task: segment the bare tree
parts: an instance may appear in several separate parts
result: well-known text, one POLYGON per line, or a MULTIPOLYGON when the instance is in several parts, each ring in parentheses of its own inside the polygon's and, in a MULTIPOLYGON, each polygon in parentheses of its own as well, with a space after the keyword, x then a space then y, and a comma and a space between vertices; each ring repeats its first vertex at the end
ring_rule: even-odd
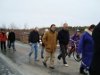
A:
POLYGON ((13 23, 11 23, 9 27, 11 29, 18 29, 18 27, 13 23))
POLYGON ((26 26, 28 26, 26 22, 24 25, 24 29, 28 29, 28 27, 26 26))
POLYGON ((6 24, 2 24, 1 28, 6 29, 6 24))

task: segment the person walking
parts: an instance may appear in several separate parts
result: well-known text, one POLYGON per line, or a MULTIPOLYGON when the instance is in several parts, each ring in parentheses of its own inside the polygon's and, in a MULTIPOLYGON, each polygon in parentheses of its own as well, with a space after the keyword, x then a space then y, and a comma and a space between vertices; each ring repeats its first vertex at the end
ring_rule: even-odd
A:
POLYGON ((70 35, 69 37, 68 25, 69 24, 65 23, 63 25, 62 31, 61 29, 58 33, 58 38, 60 47, 60 51, 61 51, 60 55, 58 55, 58 57, 59 61, 62 57, 63 61, 64 66, 68 67, 68 65, 66 59, 65 60, 67 53, 67 49, 69 41, 69 39, 70 35))
POLYGON ((31 46, 32 51, 29 53, 29 58, 34 51, 34 61, 38 61, 38 48, 39 38, 39 34, 37 26, 35 29, 30 32, 29 37, 29 43, 31 46))
POLYGON ((11 30, 8 35, 8 47, 10 51, 11 46, 13 49, 13 51, 16 51, 15 46, 15 40, 16 38, 14 30, 11 30))
POLYGON ((1 42, 1 51, 6 53, 6 44, 7 38, 6 34, 4 30, 1 30, 0 36, 1 42))
MULTIPOLYGON (((81 31, 80 31, 78 28, 72 37, 71 37, 70 41, 71 49, 69 51, 68 56, 70 57, 73 51, 74 52, 75 51, 75 47, 74 42, 76 45, 76 50, 77 50, 79 43, 81 31)), ((79 58, 79 55, 77 53, 77 58, 79 58)))
POLYGON ((94 44, 92 36, 92 32, 95 27, 95 25, 90 25, 88 29, 85 29, 85 31, 82 35, 80 39, 78 48, 79 52, 78 50, 79 54, 82 54, 82 61, 80 67, 80 74, 88 75, 87 74, 87 73, 89 70, 89 69, 91 62, 93 54, 94 44))
POLYGON ((99 22, 96 27, 95 27, 92 35, 94 43, 94 47, 93 56, 92 62, 90 68, 89 72, 90 70, 90 75, 100 75, 100 22, 99 22))
POLYGON ((56 30, 56 26, 57 25, 53 24, 50 26, 50 30, 45 33, 43 37, 43 42, 45 46, 46 51, 45 49, 46 53, 43 63, 44 66, 47 67, 47 62, 50 57, 50 63, 49 68, 54 69, 54 61, 56 49, 57 43, 57 32, 54 30, 56 30))

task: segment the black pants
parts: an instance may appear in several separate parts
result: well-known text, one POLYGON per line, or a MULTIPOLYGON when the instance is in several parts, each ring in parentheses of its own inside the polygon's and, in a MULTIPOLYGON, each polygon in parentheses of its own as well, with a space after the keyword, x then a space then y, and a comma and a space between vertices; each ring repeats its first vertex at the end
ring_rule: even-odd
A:
POLYGON ((61 53, 58 57, 58 58, 62 58, 63 60, 63 64, 67 64, 66 60, 65 59, 67 55, 67 45, 60 44, 60 47, 61 53))
POLYGON ((6 42, 1 42, 1 49, 3 52, 3 49, 6 53, 6 42))
POLYGON ((98 69, 91 68, 91 67, 90 65, 89 74, 92 75, 96 75, 100 74, 100 70, 99 72, 100 69, 96 68, 98 69), (96 70, 97 70, 97 71, 96 72, 96 70))
POLYGON ((88 73, 91 75, 96 75, 100 74, 100 72, 95 72, 93 71, 88 73))

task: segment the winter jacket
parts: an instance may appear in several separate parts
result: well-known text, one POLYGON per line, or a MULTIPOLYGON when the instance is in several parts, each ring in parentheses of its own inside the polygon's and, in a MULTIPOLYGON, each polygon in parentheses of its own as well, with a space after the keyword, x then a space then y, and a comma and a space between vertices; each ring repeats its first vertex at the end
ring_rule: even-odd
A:
POLYGON ((0 41, 2 42, 6 42, 7 38, 6 34, 3 32, 1 32, 0 37, 0 41))
POLYGON ((14 42, 15 40, 15 33, 13 32, 9 32, 8 36, 8 40, 11 42, 14 42))
POLYGON ((0 41, 1 43, 2 34, 0 31, 0 41))
POLYGON ((69 42, 69 31, 67 30, 62 30, 64 29, 60 30, 58 33, 58 36, 59 44, 62 44, 67 45, 69 42))
POLYGON ((78 48, 78 52, 81 53, 82 53, 82 64, 84 68, 89 69, 92 59, 93 54, 94 44, 91 32, 88 30, 84 32, 80 39, 78 48))
POLYGON ((94 51, 93 58, 90 69, 91 70, 91 74, 89 75, 100 75, 100 22, 95 28, 92 35, 94 42, 94 51))
POLYGON ((79 35, 78 36, 76 32, 71 38, 72 40, 76 41, 80 40, 80 36, 79 35))
POLYGON ((53 32, 50 30, 48 31, 44 34, 44 35, 42 39, 45 46, 47 52, 51 53, 55 52, 57 43, 57 32, 53 32))
POLYGON ((32 30, 34 31, 30 32, 29 37, 29 43, 38 43, 39 41, 39 35, 38 31, 32 30))
MULTIPOLYGON (((80 38, 79 34, 78 36, 76 32, 71 38, 71 39, 75 41, 77 47, 78 47, 80 38)), ((71 46, 74 46, 74 44, 72 40, 71 42, 71 46)))

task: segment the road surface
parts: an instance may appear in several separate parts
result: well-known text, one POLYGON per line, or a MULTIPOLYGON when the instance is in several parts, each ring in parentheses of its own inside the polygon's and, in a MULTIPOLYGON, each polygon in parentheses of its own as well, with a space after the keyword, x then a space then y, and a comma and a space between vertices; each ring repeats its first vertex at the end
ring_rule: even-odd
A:
MULTIPOLYGON (((6 52, 8 53, 6 55, 2 55, 3 59, 5 56, 5 62, 9 64, 13 64, 13 66, 10 66, 13 68, 14 67, 16 74, 14 74, 13 72, 13 75, 17 75, 17 74, 20 75, 20 74, 27 75, 80 75, 79 73, 79 69, 80 63, 75 61, 72 56, 71 58, 66 57, 66 59, 68 63, 69 67, 65 67, 62 62, 62 60, 59 61, 57 58, 58 53, 59 55, 59 50, 58 48, 56 53, 55 60, 55 69, 52 69, 54 70, 44 67, 42 63, 43 59, 40 58, 40 55, 41 47, 39 47, 39 54, 38 58, 39 60, 38 62, 34 62, 33 57, 34 54, 32 55, 30 59, 29 58, 28 53, 29 55, 30 50, 30 46, 26 44, 24 44, 20 42, 16 42, 16 52, 12 53, 14 52, 11 50, 6 52), (9 62, 7 61, 6 60, 6 59, 10 61, 9 62), (19 74, 18 73, 19 71, 19 74)), ((10 74, 3 74, 5 75, 11 75, 11 72, 10 74)), ((4 64, 0 63, 1 64, 3 65, 4 64)), ((0 74, 0 75, 4 75, 2 74, 0 74)))

